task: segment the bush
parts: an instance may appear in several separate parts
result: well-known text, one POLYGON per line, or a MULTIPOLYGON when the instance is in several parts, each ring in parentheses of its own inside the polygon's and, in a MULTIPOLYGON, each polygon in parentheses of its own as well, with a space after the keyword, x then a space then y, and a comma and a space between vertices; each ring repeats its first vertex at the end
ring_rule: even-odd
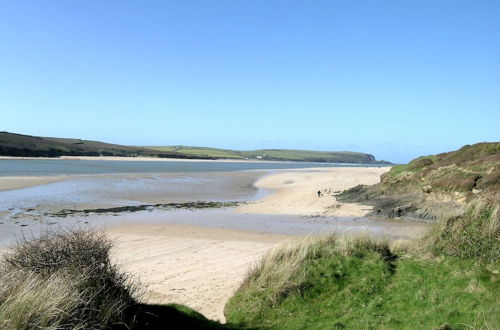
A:
POLYGON ((0 325, 4 328, 20 329, 45 328, 106 328, 115 323, 123 321, 125 310, 135 303, 140 293, 137 285, 134 284, 129 275, 119 272, 118 268, 110 260, 110 250, 113 244, 104 235, 95 232, 74 231, 46 234, 40 238, 31 240, 24 240, 15 246, 4 258, 0 275, 0 325))
POLYGON ((468 204, 465 211, 462 215, 445 218, 431 231, 427 238, 427 248, 436 255, 441 255, 452 256, 462 258, 472 258, 478 262, 494 263, 500 261, 500 212, 498 204, 485 198, 477 198, 468 204))

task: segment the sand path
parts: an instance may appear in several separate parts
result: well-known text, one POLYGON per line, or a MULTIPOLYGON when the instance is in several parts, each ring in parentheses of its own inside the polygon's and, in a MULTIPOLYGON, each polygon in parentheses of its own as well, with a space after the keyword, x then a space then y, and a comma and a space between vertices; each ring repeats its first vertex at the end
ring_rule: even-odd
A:
POLYGON ((137 276, 141 282, 147 284, 146 301, 150 303, 175 303, 187 305, 211 319, 225 321, 223 313, 225 304, 240 285, 248 269, 270 248, 279 242, 285 240, 286 236, 219 229, 213 229, 179 225, 129 225, 107 230, 116 243, 113 252, 114 259, 120 264, 122 269, 137 276))

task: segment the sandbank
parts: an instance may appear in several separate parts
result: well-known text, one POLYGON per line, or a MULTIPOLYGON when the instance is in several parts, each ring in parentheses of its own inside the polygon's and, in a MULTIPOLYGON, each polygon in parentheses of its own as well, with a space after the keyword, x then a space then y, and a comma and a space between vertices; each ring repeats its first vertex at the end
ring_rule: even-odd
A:
POLYGON ((237 212, 259 214, 289 214, 311 216, 362 217, 370 211, 372 207, 364 205, 338 202, 334 197, 334 193, 362 184, 374 184, 379 182, 382 174, 388 171, 391 167, 337 167, 335 168, 325 168, 285 171, 275 174, 266 176, 258 180, 255 184, 257 188, 269 190, 273 193, 258 201, 239 207, 237 212), (319 191, 321 196, 317 196, 319 191))
POLYGON ((19 176, 1 177, 0 175, 0 191, 19 189, 34 186, 46 184, 63 180, 66 177, 62 176, 45 176, 29 177, 19 176))

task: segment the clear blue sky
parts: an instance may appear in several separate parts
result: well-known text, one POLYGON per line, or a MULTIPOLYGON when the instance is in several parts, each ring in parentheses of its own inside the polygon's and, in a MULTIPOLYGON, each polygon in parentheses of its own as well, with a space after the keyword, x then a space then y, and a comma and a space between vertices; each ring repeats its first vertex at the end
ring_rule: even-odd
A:
POLYGON ((197 145, 238 149, 281 148, 360 151, 372 153, 379 159, 403 163, 419 155, 446 151, 479 141, 500 141, 500 1, 420 0, 329 1, 217 0, 195 1, 120 1, 83 0, 79 1, 8 0, 0 2, 0 130, 43 136, 72 137, 135 145, 197 145))

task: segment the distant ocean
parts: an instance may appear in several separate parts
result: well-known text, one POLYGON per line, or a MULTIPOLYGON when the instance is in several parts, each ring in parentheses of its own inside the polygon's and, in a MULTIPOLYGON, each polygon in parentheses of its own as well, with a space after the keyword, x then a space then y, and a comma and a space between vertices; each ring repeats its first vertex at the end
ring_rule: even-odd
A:
POLYGON ((374 164, 347 164, 325 163, 295 162, 241 162, 219 161, 126 161, 92 160, 69 160, 47 159, 0 159, 0 176, 46 176, 69 175, 114 174, 162 173, 205 172, 229 172, 253 170, 294 169, 317 167, 341 167, 360 166, 377 167, 382 165, 374 164))

